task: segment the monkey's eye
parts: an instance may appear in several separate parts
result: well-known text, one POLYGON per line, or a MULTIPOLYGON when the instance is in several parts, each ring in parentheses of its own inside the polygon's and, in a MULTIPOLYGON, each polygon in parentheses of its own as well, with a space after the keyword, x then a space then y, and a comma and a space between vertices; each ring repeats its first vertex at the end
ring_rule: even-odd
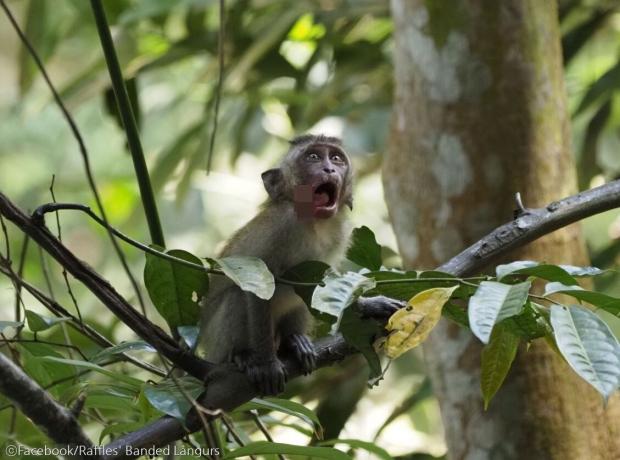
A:
POLYGON ((320 160, 320 156, 317 153, 311 152, 305 157, 309 160, 314 161, 320 160))
POLYGON ((335 154, 331 156, 331 160, 335 162, 338 162, 343 163, 344 161, 343 157, 339 154, 335 154))

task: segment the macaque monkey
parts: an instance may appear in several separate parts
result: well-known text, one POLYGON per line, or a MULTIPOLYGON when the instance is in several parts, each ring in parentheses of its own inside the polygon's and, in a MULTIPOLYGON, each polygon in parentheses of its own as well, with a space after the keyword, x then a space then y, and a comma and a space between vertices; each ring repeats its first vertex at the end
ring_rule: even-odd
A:
MULTIPOLYGON (((262 172, 262 180, 269 197, 260 213, 234 234, 221 253, 221 257, 234 256, 254 256, 262 259, 276 278, 303 261, 317 260, 336 265, 344 256, 350 232, 348 214, 352 204, 352 167, 339 139, 322 135, 303 135, 292 140, 290 149, 278 167, 262 172)), ((315 369, 316 355, 313 344, 307 334, 310 322, 309 311, 291 286, 277 284, 274 296, 268 301, 242 290, 225 277, 213 275, 210 290, 202 308, 201 331, 201 349, 205 351, 205 359, 215 363, 234 362, 247 376, 261 395, 274 395, 283 391, 287 373, 277 355, 289 352, 298 360, 305 374, 315 369)), ((361 314, 372 317, 387 317, 402 305, 399 301, 380 296, 359 299, 358 304, 361 314)))

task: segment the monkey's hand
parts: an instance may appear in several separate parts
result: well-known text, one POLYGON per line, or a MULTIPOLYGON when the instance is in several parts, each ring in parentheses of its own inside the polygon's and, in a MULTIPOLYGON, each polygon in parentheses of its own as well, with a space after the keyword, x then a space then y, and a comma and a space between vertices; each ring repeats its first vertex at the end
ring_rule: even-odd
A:
POLYGON ((263 356, 239 355, 234 356, 234 361, 241 370, 244 371, 249 381, 253 384, 260 396, 274 396, 284 391, 285 383, 287 379, 286 371, 281 361, 275 356, 270 359, 263 356))
POLYGON ((292 334, 284 338, 282 346, 291 351, 298 361, 301 367, 303 374, 307 375, 314 371, 316 367, 316 363, 317 355, 313 343, 308 336, 301 334, 292 334))
POLYGON ((361 297, 357 299, 357 304, 360 314, 365 318, 370 318, 382 321, 386 321, 388 319, 397 311, 401 308, 405 307, 407 303, 403 301, 383 296, 376 296, 372 297, 361 297))

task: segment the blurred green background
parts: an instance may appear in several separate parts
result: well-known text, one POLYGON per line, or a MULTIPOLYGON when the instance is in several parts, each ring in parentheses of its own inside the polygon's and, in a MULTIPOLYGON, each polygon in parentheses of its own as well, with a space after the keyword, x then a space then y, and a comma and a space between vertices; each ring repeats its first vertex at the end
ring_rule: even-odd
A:
MULTIPOLYGON (((392 27, 388 2, 380 0, 227 0, 225 9, 224 76, 212 170, 206 174, 218 73, 218 2, 211 0, 116 0, 104 2, 136 114, 169 248, 182 248, 202 257, 214 255, 222 241, 251 217, 266 196, 258 176, 286 151, 287 140, 301 132, 322 132, 343 137, 357 169, 353 224, 370 226, 383 246, 397 250, 385 207, 380 176, 381 155, 389 135, 392 92, 392 27)), ((73 114, 86 141, 92 165, 110 222, 132 238, 149 242, 130 156, 126 147, 89 3, 84 0, 32 0, 8 2, 44 62, 59 92, 73 114)), ((52 177, 57 201, 93 204, 77 145, 43 81, 4 15, 0 17, 0 190, 26 210, 50 201, 52 177)), ((339 368, 324 370, 291 386, 289 394, 317 410, 329 436, 374 440, 394 456, 418 452, 441 456, 445 452, 438 406, 427 385, 420 351, 414 350, 404 359, 395 362, 382 385, 368 392, 365 387, 366 370, 363 360, 354 357, 339 368)), ((560 1, 567 89, 572 117, 573 148, 581 190, 620 176, 620 7, 617 2, 598 0, 560 1)), ((130 285, 103 231, 81 214, 65 212, 61 216, 63 241, 81 258, 96 268, 123 294, 135 301, 130 285)), ((594 265, 613 268, 620 253, 620 216, 611 211, 583 222, 594 265)), ((68 306, 72 304, 59 267, 32 244, 27 255, 25 278, 68 306)), ((76 282, 70 283, 86 320, 116 342, 135 337, 76 282)), ((13 320, 14 291, 4 276, 0 280, 1 320, 13 320)), ((284 425, 274 428, 274 439, 284 442, 307 443, 307 435, 284 425)), ((139 251, 124 246, 133 272, 140 278, 145 258, 139 251)), ((620 295, 619 278, 613 274, 601 279, 598 289, 620 295)), ((95 440, 107 421, 105 410, 86 424, 95 440)), ((24 237, 9 227, 11 252, 16 260, 24 237)), ((12 413, 6 408, 0 412, 0 426, 8 426, 12 413)), ((34 444, 43 442, 41 433, 21 431, 34 444)), ((92 345, 72 334, 71 338, 88 352, 92 345)), ((57 396, 70 398, 71 387, 59 388, 57 396)), ((26 297, 30 309, 45 313, 31 298, 26 297)), ((163 325, 152 307, 148 315, 163 325)), ((0 429, 0 442, 11 434, 0 429)), ((59 329, 48 337, 63 337, 59 329)), ((52 217, 47 222, 56 231, 52 217)), ((128 412, 127 422, 136 419, 128 412)))

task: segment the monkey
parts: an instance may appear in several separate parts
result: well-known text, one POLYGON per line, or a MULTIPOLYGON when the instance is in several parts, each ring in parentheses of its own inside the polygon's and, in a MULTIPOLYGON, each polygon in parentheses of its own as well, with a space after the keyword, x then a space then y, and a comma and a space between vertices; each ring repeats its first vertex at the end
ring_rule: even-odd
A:
MULTIPOLYGON (((251 256, 261 258, 276 278, 303 261, 318 260, 332 265, 338 263, 344 257, 351 229, 348 215, 353 205, 353 173, 350 159, 338 137, 305 134, 290 140, 290 147, 278 167, 263 172, 261 176, 268 198, 261 211, 248 223, 236 232, 221 251, 220 257, 237 256, 251 256)), ((251 293, 243 291, 228 279, 220 275, 212 278, 210 289, 202 304, 200 344, 207 360, 216 363, 233 362, 242 370, 260 395, 274 395, 283 392, 287 376, 279 356, 287 352, 298 361, 304 374, 310 373, 315 369, 317 356, 312 342, 308 336, 311 314, 291 286, 277 283, 275 292, 271 300, 264 300, 251 293)), ((361 315, 380 319, 389 317, 403 303, 381 296, 357 300, 361 315)))

